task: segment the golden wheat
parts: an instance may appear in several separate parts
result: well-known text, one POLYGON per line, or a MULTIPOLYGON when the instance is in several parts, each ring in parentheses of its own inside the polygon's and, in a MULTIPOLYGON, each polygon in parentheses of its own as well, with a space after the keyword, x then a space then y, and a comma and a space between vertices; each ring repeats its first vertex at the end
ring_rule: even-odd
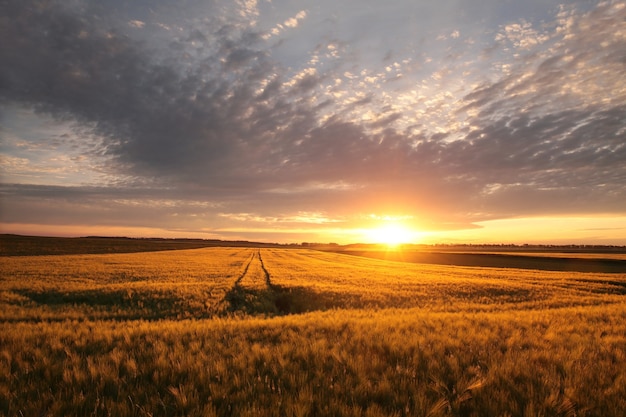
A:
POLYGON ((0 415, 249 416, 622 416, 626 406, 626 311, 624 274, 592 274, 457 267, 398 263, 304 250, 214 248, 184 251, 136 254, 3 258, 0 276, 0 415))
POLYGON ((206 249, 126 254, 3 257, 0 273, 0 320, 30 319, 35 320, 95 319, 104 318, 127 319, 144 319, 202 317, 212 316, 219 303, 241 273, 246 263, 254 251, 250 249, 211 248, 206 249))

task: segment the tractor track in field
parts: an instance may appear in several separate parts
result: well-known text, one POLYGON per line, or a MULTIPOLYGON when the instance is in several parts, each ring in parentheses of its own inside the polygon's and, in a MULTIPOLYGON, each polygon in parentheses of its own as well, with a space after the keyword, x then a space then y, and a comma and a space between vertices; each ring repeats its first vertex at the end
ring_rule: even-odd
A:
POLYGON ((244 269, 235 282, 235 286, 240 284, 242 280, 246 275, 255 257, 255 256, 254 252, 250 257, 244 269))
POLYGON ((276 305, 277 295, 276 288, 272 285, 271 276, 261 256, 261 249, 252 254, 239 277, 235 281, 233 287, 225 294, 223 311, 227 314, 235 314, 239 313, 248 314, 275 314, 280 312, 276 305))
POLYGON ((261 251, 259 250, 257 254, 260 265, 262 270, 264 274, 265 281, 268 288, 272 288, 271 277, 269 272, 266 268, 261 256, 261 251))
POLYGON ((271 274, 261 255, 262 250, 260 248, 251 255, 240 274, 229 291, 224 296, 216 313, 227 316, 238 315, 253 315, 272 316, 290 314, 297 314, 320 309, 325 309, 334 306, 331 300, 327 300, 325 296, 300 287, 289 287, 276 284, 272 280, 271 274))
POLYGON ((234 286, 249 286, 258 287, 262 284, 271 289, 272 285, 269 272, 266 267, 262 259, 260 249, 257 252, 252 254, 241 274, 235 282, 234 286))

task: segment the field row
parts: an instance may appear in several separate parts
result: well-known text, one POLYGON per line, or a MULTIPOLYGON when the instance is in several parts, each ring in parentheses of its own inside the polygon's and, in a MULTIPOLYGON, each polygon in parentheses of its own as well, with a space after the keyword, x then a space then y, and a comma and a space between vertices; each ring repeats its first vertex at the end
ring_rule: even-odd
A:
POLYGON ((239 313, 272 315, 334 309, 420 308, 427 311, 454 312, 529 310, 621 303, 626 292, 626 275, 464 267, 393 262, 332 253, 295 249, 207 248, 190 250, 126 254, 5 257, 0 275, 0 321, 131 319, 155 320, 162 319, 203 318, 239 313))

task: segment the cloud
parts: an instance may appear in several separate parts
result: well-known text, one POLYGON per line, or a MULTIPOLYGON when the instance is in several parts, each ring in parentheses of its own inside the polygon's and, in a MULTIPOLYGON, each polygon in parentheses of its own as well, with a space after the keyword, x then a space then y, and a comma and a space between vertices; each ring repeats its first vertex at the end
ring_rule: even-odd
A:
POLYGON ((520 21, 522 22, 508 24, 503 27, 500 33, 498 33, 495 39, 498 42, 508 42, 512 44, 514 48, 525 50, 528 50, 549 40, 549 36, 538 32, 532 28, 532 24, 524 20, 520 21))
POLYGON ((301 10, 292 17, 288 18, 283 22, 278 24, 271 29, 265 33, 260 36, 265 40, 267 40, 274 36, 278 36, 286 30, 296 28, 307 16, 307 10, 301 10))
MULTIPOLYGON (((0 66, 0 100, 6 105, 30 109, 74 126, 71 137, 56 137, 64 146, 73 140, 90 149, 75 153, 105 165, 110 187, 67 187, 7 185, 3 192, 15 198, 8 205, 14 222, 43 217, 45 201, 61 201, 49 220, 61 221, 63 209, 81 204, 77 218, 87 222, 90 210, 110 225, 127 210, 131 213, 124 222, 147 226, 157 221, 174 228, 184 215, 198 228, 203 222, 226 226, 226 220, 307 223, 319 218, 332 222, 365 212, 415 213, 437 224, 468 224, 485 219, 541 213, 623 212, 626 202, 626 145, 626 100, 624 39, 626 11, 619 2, 603 2, 587 13, 563 6, 550 22, 539 23, 521 19, 503 22, 482 39, 457 21, 428 33, 430 41, 394 43, 382 53, 371 46, 371 36, 350 40, 339 26, 330 36, 313 10, 295 10, 264 30, 260 6, 254 1, 239 2, 233 16, 161 21, 143 16, 126 16, 120 26, 86 8, 65 6, 64 2, 8 1, 0 5, 0 61, 12 64, 0 66), (310 36, 316 29, 322 33, 304 42, 299 36, 310 36), (438 42, 435 33, 446 33, 438 42)), ((35 156, 12 154, 6 169, 12 175, 37 171, 28 167, 35 156)), ((344 23, 365 30, 362 22, 389 29, 394 23, 363 12, 344 23)))
POLYGON ((303 11, 298 12, 295 16, 289 19, 284 22, 284 26, 291 28, 294 28, 298 26, 299 22, 305 18, 306 18, 307 12, 303 10, 303 11))
POLYGON ((129 25, 135 28, 141 29, 142 28, 145 26, 145 22, 138 20, 132 20, 128 22, 129 25))
MULTIPOLYGON (((150 174, 157 170, 161 173, 174 175, 190 163, 199 152, 204 160, 212 155, 226 154, 236 147, 236 120, 253 98, 249 85, 204 76, 197 72, 183 75, 175 68, 155 62, 138 44, 98 26, 97 22, 86 21, 57 8, 29 9, 11 2, 5 18, 13 20, 4 33, 3 62, 13 62, 12 66, 3 66, 2 75, 4 82, 3 95, 6 99, 34 106, 38 111, 50 113, 59 118, 74 118, 92 126, 95 132, 107 139, 107 152, 112 153, 120 164, 126 164, 139 173, 150 174), (82 35, 87 30, 90 36, 82 35), (34 32, 31 27, 40 28, 34 32)), ((264 75, 263 63, 257 63, 260 57, 245 44, 234 44, 225 33, 217 58, 196 71, 226 70, 248 80, 254 80, 264 75)))

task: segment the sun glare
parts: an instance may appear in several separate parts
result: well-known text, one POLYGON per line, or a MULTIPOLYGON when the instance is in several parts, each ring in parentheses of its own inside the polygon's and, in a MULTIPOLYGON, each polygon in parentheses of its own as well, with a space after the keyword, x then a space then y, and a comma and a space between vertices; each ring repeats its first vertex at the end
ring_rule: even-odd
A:
POLYGON ((393 246, 408 243, 413 243, 415 237, 415 233, 401 225, 393 224, 391 225, 387 225, 372 229, 367 232, 368 238, 372 243, 379 243, 393 246))

